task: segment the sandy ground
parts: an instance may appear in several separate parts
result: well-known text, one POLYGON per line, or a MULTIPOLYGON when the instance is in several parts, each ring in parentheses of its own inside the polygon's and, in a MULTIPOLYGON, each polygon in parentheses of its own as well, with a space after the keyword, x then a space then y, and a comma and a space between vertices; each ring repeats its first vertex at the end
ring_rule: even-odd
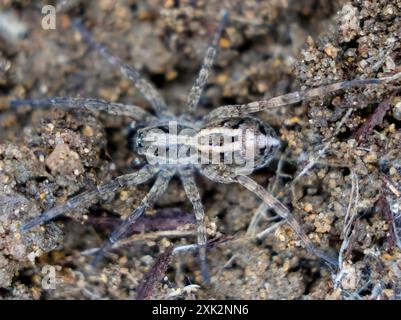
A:
MULTIPOLYGON (((281 152, 271 165, 254 173, 253 177, 282 201, 302 223, 304 230, 316 246, 339 259, 339 268, 332 268, 304 248, 295 233, 270 210, 259 212, 260 200, 240 186, 217 184, 199 176, 197 180, 203 200, 210 243, 209 260, 211 284, 203 284, 196 255, 188 253, 171 256, 172 247, 194 243, 196 239, 192 209, 179 180, 174 180, 163 197, 132 230, 132 235, 111 252, 98 268, 92 268, 90 250, 100 246, 114 227, 136 207, 149 189, 150 183, 109 194, 43 226, 24 234, 19 231, 22 223, 72 196, 122 174, 139 169, 142 159, 129 149, 130 118, 58 109, 8 109, 13 98, 68 97, 90 97, 139 105, 150 111, 149 105, 132 84, 91 51, 71 27, 71 20, 78 17, 86 24, 97 40, 108 45, 114 53, 136 68, 159 89, 173 112, 184 112, 186 95, 196 77, 208 44, 214 33, 218 13, 223 6, 221 1, 123 0, 67 1, 57 14, 57 30, 44 30, 41 26, 43 1, 0 1, 0 297, 6 299, 327 299, 398 299, 401 295, 401 201, 401 82, 349 90, 256 115, 275 129, 283 142, 281 152), (310 162, 314 164, 302 177, 296 178, 310 162), (55 288, 49 288, 48 276, 56 278, 55 288)), ((224 31, 214 69, 197 112, 200 117, 221 105, 255 101, 293 91, 356 78, 380 77, 401 71, 401 0, 343 1, 305 0, 233 1, 224 4, 230 13, 230 22, 224 31)))

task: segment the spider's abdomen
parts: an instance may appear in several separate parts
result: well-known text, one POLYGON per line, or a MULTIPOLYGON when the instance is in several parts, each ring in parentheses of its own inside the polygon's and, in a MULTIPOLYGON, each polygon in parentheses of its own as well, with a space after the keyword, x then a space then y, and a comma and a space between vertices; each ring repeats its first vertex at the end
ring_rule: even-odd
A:
POLYGON ((280 141, 274 130, 269 126, 258 119, 250 117, 236 118, 223 119, 205 126, 197 135, 201 137, 208 137, 209 141, 201 144, 199 149, 202 151, 209 150, 209 163, 202 163, 201 169, 203 174, 215 181, 224 182, 231 182, 232 178, 240 174, 247 175, 251 173, 256 169, 260 168, 268 164, 274 156, 280 145, 280 141))

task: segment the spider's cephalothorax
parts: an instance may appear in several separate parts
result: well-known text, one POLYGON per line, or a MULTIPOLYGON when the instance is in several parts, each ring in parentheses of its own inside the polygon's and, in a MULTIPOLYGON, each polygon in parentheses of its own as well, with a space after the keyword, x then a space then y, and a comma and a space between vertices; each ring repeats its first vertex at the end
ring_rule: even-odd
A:
POLYGON ((248 176, 253 170, 265 166, 272 158, 280 146, 280 141, 272 128, 259 120, 248 116, 253 113, 290 104, 294 104, 314 97, 320 97, 332 92, 349 88, 391 82, 401 78, 401 72, 388 77, 368 79, 358 79, 336 83, 304 91, 290 93, 267 100, 257 101, 242 105, 231 105, 218 107, 200 120, 194 119, 193 115, 209 76, 216 54, 219 40, 228 16, 227 12, 224 12, 212 44, 208 48, 199 75, 190 91, 187 101, 188 116, 176 118, 169 113, 165 101, 154 87, 141 76, 139 72, 112 55, 105 47, 95 42, 88 30, 78 21, 73 22, 75 27, 89 46, 96 50, 107 62, 116 68, 136 86, 153 107, 155 115, 150 114, 138 106, 107 102, 99 99, 71 98, 51 98, 36 100, 15 100, 11 102, 11 108, 26 104, 35 107, 57 107, 74 109, 101 110, 114 115, 122 115, 130 117, 142 126, 134 135, 132 144, 136 152, 144 156, 148 163, 136 172, 123 175, 69 199, 63 204, 50 209, 22 226, 22 231, 27 231, 60 215, 91 202, 101 195, 116 191, 122 188, 141 184, 155 177, 155 181, 144 199, 110 236, 108 241, 98 252, 95 262, 120 239, 125 236, 130 226, 134 222, 164 194, 172 177, 178 175, 182 182, 185 192, 193 206, 197 224, 198 243, 203 277, 207 281, 206 254, 207 235, 204 220, 204 211, 198 188, 195 182, 195 174, 199 173, 214 181, 222 183, 239 183, 255 194, 287 222, 309 250, 330 264, 337 265, 337 260, 328 256, 317 249, 306 235, 298 221, 284 205, 264 188, 248 176))
POLYGON ((133 151, 146 158, 148 163, 167 168, 182 168, 197 162, 192 152, 196 147, 194 139, 196 135, 197 129, 190 123, 183 123, 174 118, 164 121, 159 121, 153 125, 148 126, 138 129, 133 137, 133 151))

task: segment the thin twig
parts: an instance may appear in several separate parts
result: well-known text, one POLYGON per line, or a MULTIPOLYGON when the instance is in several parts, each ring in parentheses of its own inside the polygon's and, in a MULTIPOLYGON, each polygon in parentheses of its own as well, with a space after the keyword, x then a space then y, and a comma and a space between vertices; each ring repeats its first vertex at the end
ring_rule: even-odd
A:
POLYGON ((285 220, 282 220, 278 222, 269 227, 264 230, 260 232, 256 235, 256 239, 261 240, 262 240, 269 234, 275 230, 280 226, 286 222, 285 220))
POLYGON ((350 240, 352 232, 352 227, 357 217, 358 212, 359 194, 359 183, 358 178, 355 172, 351 168, 351 174, 352 184, 350 197, 348 206, 346 214, 344 220, 344 225, 342 233, 343 242, 342 242, 338 258, 339 269, 336 277, 334 283, 336 289, 340 284, 342 279, 346 274, 344 262, 344 256, 346 252, 350 245, 350 240))
POLYGON ((170 246, 162 253, 158 256, 154 264, 150 269, 145 275, 137 290, 137 294, 136 299, 141 300, 149 299, 152 293, 157 282, 161 280, 164 276, 166 271, 169 266, 172 259, 172 255, 174 247, 170 246))

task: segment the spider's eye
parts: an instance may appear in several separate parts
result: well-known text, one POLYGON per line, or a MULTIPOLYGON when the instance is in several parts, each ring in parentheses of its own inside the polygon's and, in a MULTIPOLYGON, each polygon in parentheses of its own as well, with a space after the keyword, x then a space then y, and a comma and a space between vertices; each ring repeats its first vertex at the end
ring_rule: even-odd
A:
POLYGON ((144 146, 144 136, 143 132, 141 132, 137 135, 136 142, 138 147, 140 148, 144 146))
POLYGON ((129 145, 133 151, 138 152, 142 147, 143 149, 143 132, 137 131, 131 134, 129 138, 129 145))

